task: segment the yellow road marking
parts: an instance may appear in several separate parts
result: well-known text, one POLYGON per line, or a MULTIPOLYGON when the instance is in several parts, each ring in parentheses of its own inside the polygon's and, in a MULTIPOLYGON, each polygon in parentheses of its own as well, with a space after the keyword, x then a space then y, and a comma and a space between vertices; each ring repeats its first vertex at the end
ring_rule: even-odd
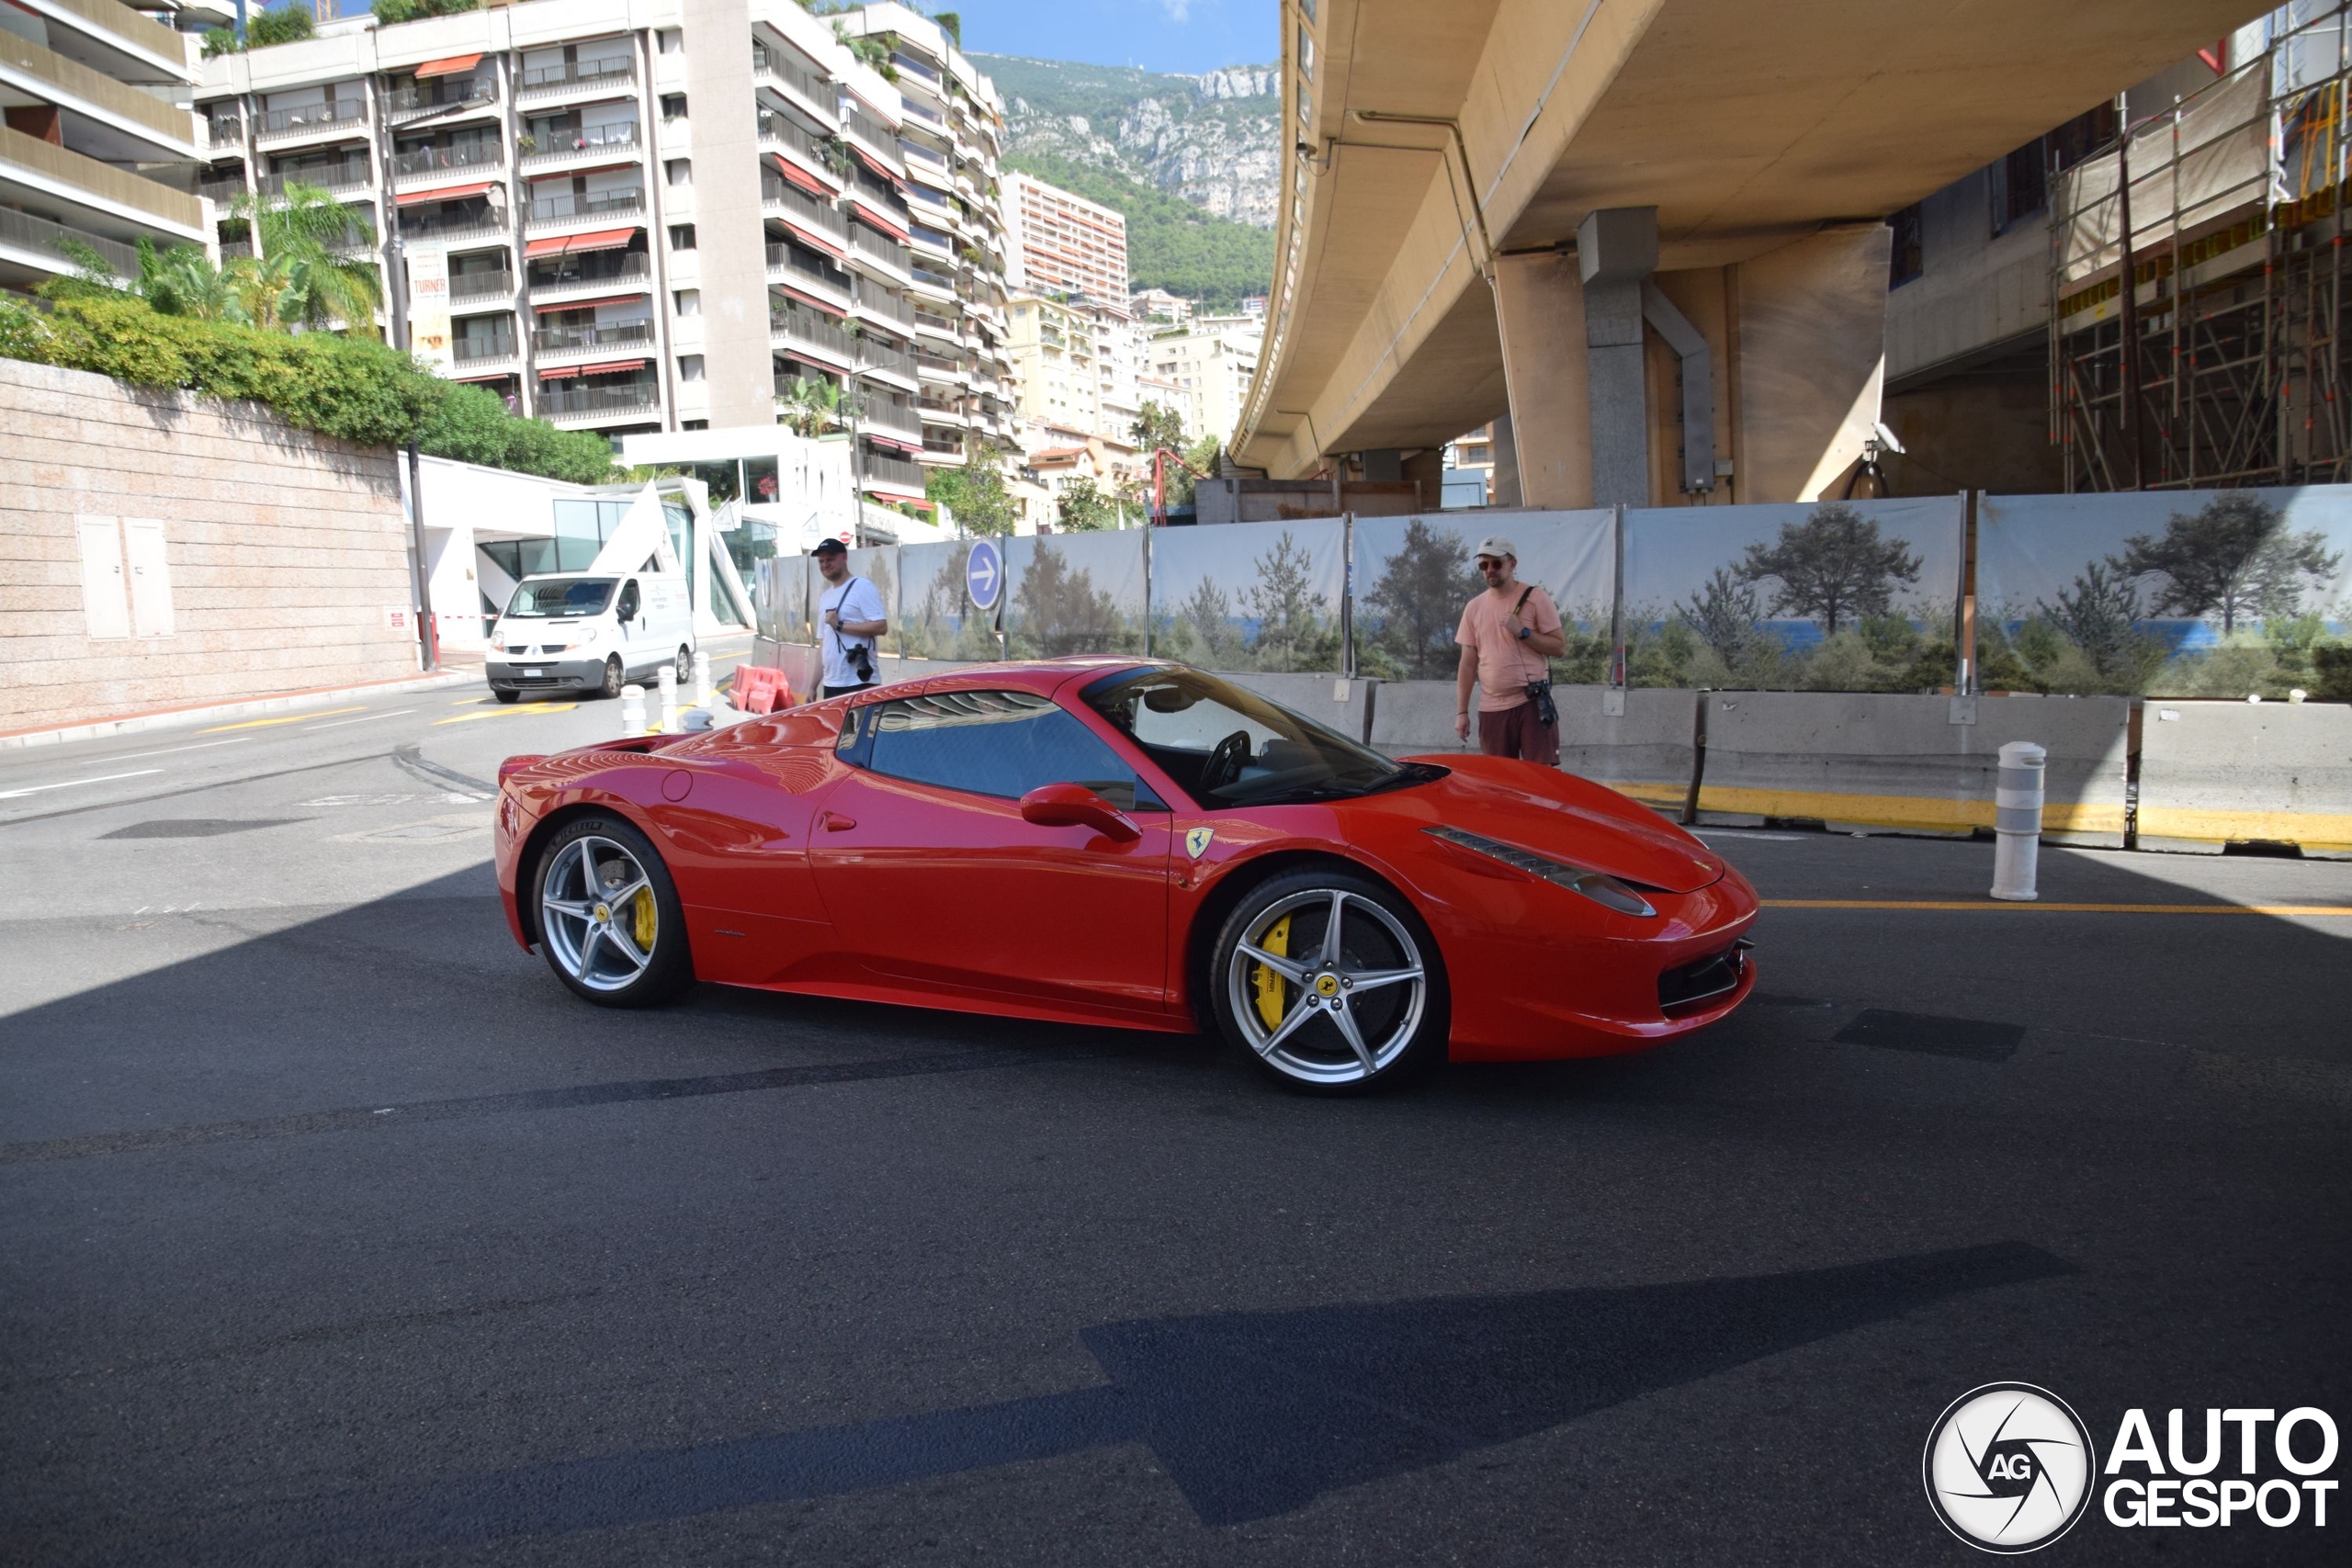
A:
POLYGON ((2352 906, 2295 905, 2241 906, 2222 904, 2184 905, 2029 902, 1956 900, 1763 899, 1764 908, 1792 908, 1952 911, 2023 911, 2141 914, 2258 915, 2275 917, 2352 917, 2352 906))
POLYGON ((519 704, 503 705, 481 712, 457 716, 433 722, 437 726, 529 714, 571 711, 578 706, 577 703, 525 705, 519 704))
POLYGON ((206 734, 307 721, 334 716, 365 711, 364 705, 327 710, 308 710, 297 713, 212 727, 196 732, 206 734))

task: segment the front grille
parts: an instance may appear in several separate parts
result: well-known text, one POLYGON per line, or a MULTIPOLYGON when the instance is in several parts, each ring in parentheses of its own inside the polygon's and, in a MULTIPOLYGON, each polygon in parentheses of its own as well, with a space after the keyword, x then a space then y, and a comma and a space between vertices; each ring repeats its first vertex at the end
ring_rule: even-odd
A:
POLYGON ((1661 1010, 1668 1014, 1691 1009, 1734 991, 1740 983, 1747 968, 1747 951, 1752 945, 1744 939, 1713 953, 1661 974, 1658 984, 1661 1010))

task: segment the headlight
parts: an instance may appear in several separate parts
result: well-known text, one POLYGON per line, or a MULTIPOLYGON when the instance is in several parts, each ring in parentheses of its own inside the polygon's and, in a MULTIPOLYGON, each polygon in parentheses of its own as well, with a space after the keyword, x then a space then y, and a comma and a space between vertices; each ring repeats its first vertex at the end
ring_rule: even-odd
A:
POLYGON ((1530 875, 1558 885, 1619 913, 1640 918, 1654 918, 1657 911, 1632 886, 1606 874, 1582 867, 1518 846, 1443 825, 1425 829, 1430 835, 1499 862, 1530 875))

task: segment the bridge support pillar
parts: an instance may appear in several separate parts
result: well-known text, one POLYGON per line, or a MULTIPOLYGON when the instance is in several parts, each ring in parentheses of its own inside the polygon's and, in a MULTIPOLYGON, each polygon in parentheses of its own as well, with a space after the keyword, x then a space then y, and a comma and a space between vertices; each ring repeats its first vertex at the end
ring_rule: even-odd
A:
POLYGON ((1835 224, 1737 265, 1737 499, 1742 502, 1805 502, 1837 492, 1881 417, 1890 230, 1883 222, 1835 224))
POLYGON ((1510 412, 1497 426, 1496 504, 1541 508, 1581 508, 1594 505, 1584 290, 1574 256, 1555 251, 1498 257, 1496 298, 1510 412))

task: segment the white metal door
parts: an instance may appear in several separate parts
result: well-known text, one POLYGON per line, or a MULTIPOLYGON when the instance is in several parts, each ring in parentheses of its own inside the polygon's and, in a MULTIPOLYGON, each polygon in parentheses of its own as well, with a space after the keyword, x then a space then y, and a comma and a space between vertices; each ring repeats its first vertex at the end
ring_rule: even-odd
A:
POLYGON ((139 637, 165 637, 174 634, 174 621, 172 597, 162 522, 150 519, 125 519, 123 525, 130 578, 130 594, 134 633, 139 637))
POLYGON ((112 517, 78 516, 76 520, 81 557, 82 582, 87 635, 94 639, 130 637, 130 623, 118 520, 112 517))

